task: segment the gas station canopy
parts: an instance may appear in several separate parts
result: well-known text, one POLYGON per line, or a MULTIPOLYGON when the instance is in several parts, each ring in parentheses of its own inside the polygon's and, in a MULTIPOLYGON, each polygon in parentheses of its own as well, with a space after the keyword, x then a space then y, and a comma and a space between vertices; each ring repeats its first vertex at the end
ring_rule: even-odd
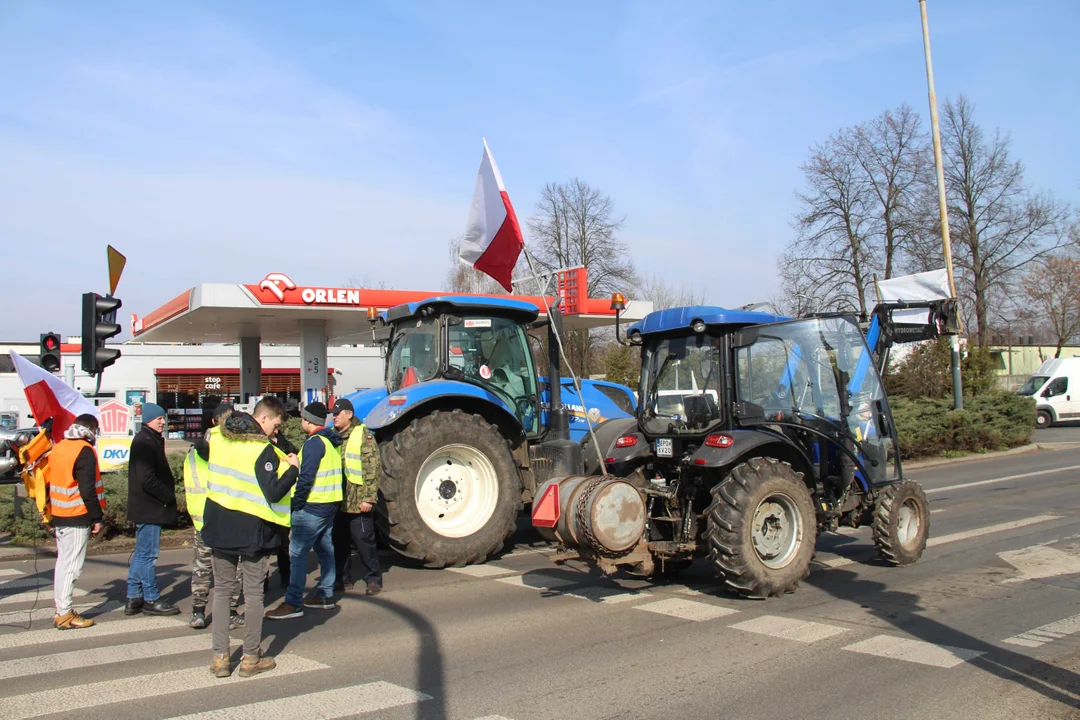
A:
MULTIPOLYGON (((373 342, 366 309, 373 307, 381 312, 398 305, 444 295, 460 293, 309 286, 298 286, 284 273, 270 273, 261 282, 254 284, 201 284, 182 293, 164 305, 142 317, 131 315, 133 341, 153 343, 238 343, 244 338, 258 338, 264 344, 301 345, 303 326, 323 325, 327 343, 335 345, 369 345, 373 342)), ((548 297, 548 305, 559 303, 564 313, 564 327, 575 330, 612 326, 616 317, 609 298, 584 298, 587 277, 583 268, 559 273, 557 285, 558 297, 548 297)), ((641 319, 653 309, 650 302, 628 301, 621 317, 628 324, 641 319)), ((533 302, 544 316, 544 303, 540 296, 490 296, 533 302)))

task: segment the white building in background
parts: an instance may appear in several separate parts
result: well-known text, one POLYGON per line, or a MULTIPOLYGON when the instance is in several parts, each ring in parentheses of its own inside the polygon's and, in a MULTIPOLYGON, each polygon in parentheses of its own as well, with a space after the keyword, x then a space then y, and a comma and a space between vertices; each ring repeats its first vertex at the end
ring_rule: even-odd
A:
MULTIPOLYGON (((165 407, 169 414, 169 438, 198 436, 207 426, 214 407, 223 400, 240 402, 240 354, 236 344, 206 345, 182 345, 125 343, 114 346, 121 351, 121 357, 103 372, 100 392, 134 407, 132 432, 140 425, 142 402, 153 402, 165 407)), ((347 346, 327 348, 328 398, 383 385, 383 361, 378 347, 347 346)), ((300 351, 299 346, 261 345, 262 393, 282 397, 291 409, 297 406, 301 392, 300 351)), ((12 371, 8 352, 12 350, 36 363, 39 350, 37 343, 0 343, 0 426, 26 427, 34 424, 17 374, 12 371)), ((63 378, 69 366, 74 369, 74 386, 86 395, 95 392, 95 380, 81 371, 80 338, 70 337, 62 347, 62 368, 58 375, 63 378)))

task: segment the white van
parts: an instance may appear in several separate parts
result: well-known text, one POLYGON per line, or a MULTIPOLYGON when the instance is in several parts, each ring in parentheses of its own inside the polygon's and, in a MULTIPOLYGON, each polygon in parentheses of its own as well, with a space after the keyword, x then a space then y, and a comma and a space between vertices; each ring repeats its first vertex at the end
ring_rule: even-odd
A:
POLYGON ((1035 398, 1037 405, 1037 427, 1044 428, 1063 420, 1080 420, 1080 357, 1045 360, 1036 372, 1017 393, 1035 398), (1077 400, 1072 400, 1072 395, 1077 395, 1077 400))

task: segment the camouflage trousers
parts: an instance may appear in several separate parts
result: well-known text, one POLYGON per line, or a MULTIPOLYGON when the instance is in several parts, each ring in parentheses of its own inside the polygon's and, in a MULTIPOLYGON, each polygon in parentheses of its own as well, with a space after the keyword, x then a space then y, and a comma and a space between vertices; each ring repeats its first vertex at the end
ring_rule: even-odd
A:
MULTIPOLYGON (((212 561, 212 549, 204 543, 200 531, 195 531, 194 536, 195 543, 192 576, 192 585, 193 607, 207 607, 213 576, 212 561)), ((240 585, 237 584, 235 593, 230 600, 230 607, 235 610, 240 604, 240 585)))

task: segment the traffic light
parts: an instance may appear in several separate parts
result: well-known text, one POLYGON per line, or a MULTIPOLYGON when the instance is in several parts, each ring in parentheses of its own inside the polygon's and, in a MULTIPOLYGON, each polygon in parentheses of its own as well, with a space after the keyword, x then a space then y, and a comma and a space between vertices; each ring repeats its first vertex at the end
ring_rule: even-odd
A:
POLYGON ((101 296, 96 293, 83 293, 82 332, 82 370, 91 375, 100 374, 102 370, 115 362, 122 355, 119 350, 106 348, 105 341, 121 332, 121 326, 115 322, 117 309, 122 305, 120 300, 109 295, 101 296))
POLYGON ((55 373, 61 369, 61 340, 59 334, 51 333, 41 333, 39 347, 39 360, 41 365, 46 371, 55 373))

